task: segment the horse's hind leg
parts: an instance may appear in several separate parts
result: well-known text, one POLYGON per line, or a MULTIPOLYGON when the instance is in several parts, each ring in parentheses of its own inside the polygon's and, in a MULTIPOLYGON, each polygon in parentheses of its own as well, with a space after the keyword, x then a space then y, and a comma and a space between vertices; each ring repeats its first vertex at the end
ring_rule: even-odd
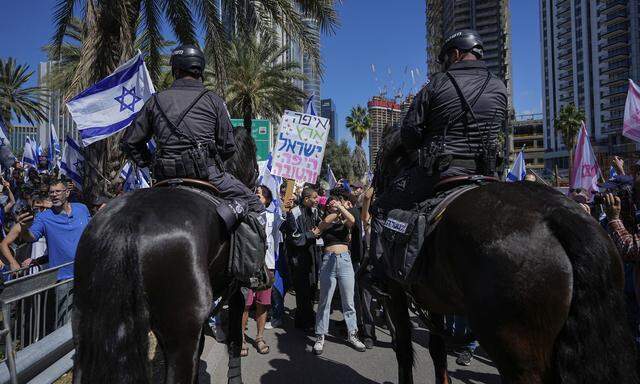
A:
POLYGON ((395 331, 394 349, 398 363, 399 384, 413 384, 413 376, 412 369, 414 360, 411 330, 411 325, 408 310, 408 305, 406 295, 401 287, 393 283, 389 283, 389 288, 391 299, 386 301, 389 305, 388 309, 395 331))
POLYGON ((241 367, 241 358, 240 354, 241 350, 244 330, 242 328, 242 316, 245 304, 245 299, 239 287, 231 296, 229 300, 228 343, 229 362, 228 369, 228 384, 242 384, 241 367))
POLYGON ((182 284, 176 284, 170 292, 165 289, 158 289, 148 290, 148 299, 150 311, 153 315, 151 319, 151 328, 161 345, 165 360, 165 384, 193 384, 197 382, 199 371, 200 349, 203 326, 211 310, 212 296, 210 287, 205 284, 182 284))
POLYGON ((165 384, 192 384, 197 383, 199 362, 200 356, 201 332, 202 324, 198 327, 194 324, 187 324, 183 322, 175 325, 180 327, 180 330, 169 331, 169 334, 155 331, 164 353, 165 361, 165 371, 166 375, 165 384))
MULTIPOLYGON (((432 332, 429 336, 429 352, 434 365, 435 377, 435 384, 448 384, 449 380, 447 366, 447 357, 445 340, 443 336, 432 332)), ((441 315, 432 315, 432 320, 436 326, 443 330, 444 327, 444 317, 441 315)))

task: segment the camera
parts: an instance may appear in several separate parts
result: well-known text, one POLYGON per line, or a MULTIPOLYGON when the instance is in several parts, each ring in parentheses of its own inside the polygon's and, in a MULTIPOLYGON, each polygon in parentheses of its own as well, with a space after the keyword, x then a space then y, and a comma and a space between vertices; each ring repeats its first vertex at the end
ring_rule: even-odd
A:
POLYGON ((24 214, 27 213, 30 215, 33 215, 33 211, 31 207, 27 205, 16 211, 16 216, 19 216, 24 214))
POLYGON ((605 200, 605 195, 609 193, 615 195, 613 196, 619 197, 621 201, 626 201, 632 198, 633 194, 633 177, 629 176, 616 176, 616 177, 604 183, 601 187, 605 189, 605 192, 601 192, 594 194, 594 200, 593 200, 595 204, 604 204, 605 200))

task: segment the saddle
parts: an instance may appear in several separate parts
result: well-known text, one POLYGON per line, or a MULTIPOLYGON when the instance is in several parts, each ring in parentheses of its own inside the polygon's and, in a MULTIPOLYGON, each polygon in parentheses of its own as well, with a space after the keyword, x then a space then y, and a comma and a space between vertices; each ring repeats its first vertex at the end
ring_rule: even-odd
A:
POLYGON ((233 231, 242 219, 247 211, 246 203, 234 200, 233 201, 225 200, 220 197, 220 191, 212 184, 204 180, 187 178, 174 178, 167 179, 157 182, 152 186, 155 188, 170 187, 172 188, 187 189, 204 197, 216 207, 216 211, 223 221, 229 231, 233 231))
POLYGON ((231 236, 231 255, 228 266, 228 273, 236 279, 243 286, 256 290, 268 288, 273 283, 266 270, 264 258, 266 251, 266 234, 264 228, 264 219, 257 214, 248 211, 245 203, 234 200, 230 201, 221 198, 219 190, 209 182, 197 179, 183 178, 175 178, 163 180, 154 184, 153 188, 169 188, 186 189, 203 197, 210 201, 215 208, 218 215, 225 224, 231 236))
POLYGON ((423 248, 428 237, 434 232, 451 203, 464 194, 485 184, 499 181, 498 178, 478 175, 471 176, 458 176, 445 179, 439 182, 434 188, 435 192, 434 196, 418 204, 411 210, 396 209, 389 211, 383 226, 381 241, 383 249, 383 258, 385 262, 387 275, 391 278, 402 283, 409 284, 422 276, 423 270, 427 263, 425 257, 419 257, 423 252, 423 248))

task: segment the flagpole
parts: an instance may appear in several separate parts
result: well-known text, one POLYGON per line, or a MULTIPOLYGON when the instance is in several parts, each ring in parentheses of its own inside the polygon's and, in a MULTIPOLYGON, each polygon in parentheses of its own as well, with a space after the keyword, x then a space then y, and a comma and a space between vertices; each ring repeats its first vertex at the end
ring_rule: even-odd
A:
POLYGON ((98 170, 98 168, 88 159, 86 158, 84 159, 87 164, 101 177, 109 184, 111 184, 113 183, 98 170))
POLYGON ((526 169, 536 176, 537 179, 541 180, 544 185, 549 186, 551 185, 542 178, 532 169, 526 169))

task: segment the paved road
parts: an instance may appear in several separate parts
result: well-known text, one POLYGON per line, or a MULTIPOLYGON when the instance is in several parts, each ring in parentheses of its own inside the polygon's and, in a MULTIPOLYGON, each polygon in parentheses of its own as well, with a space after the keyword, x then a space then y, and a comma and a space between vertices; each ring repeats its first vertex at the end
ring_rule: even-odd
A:
MULTIPOLYGON (((397 383, 397 369, 395 355, 391 347, 388 331, 378 327, 378 340, 374 349, 360 353, 349 347, 344 341, 344 330, 338 321, 342 318, 338 310, 332 313, 331 335, 326 339, 324 355, 316 356, 311 352, 314 338, 294 328, 290 320, 283 328, 265 331, 265 340, 272 347, 269 355, 260 355, 250 344, 249 356, 242 360, 243 380, 245 384, 318 384, 349 383, 358 384, 397 383)), ((474 384, 479 383, 496 384, 500 382, 497 371, 481 351, 469 367, 456 366, 454 357, 449 356, 449 370, 454 383, 474 384)), ((201 372, 200 383, 226 383, 227 363, 226 347, 211 338, 207 338, 203 359, 206 365, 206 372, 201 372)), ((433 366, 426 347, 428 338, 426 330, 418 328, 414 332, 414 344, 416 355, 414 378, 416 383, 433 383, 433 366)), ((255 337, 255 322, 250 320, 247 335, 251 338, 255 337)), ((288 308, 292 307, 292 298, 287 298, 286 303, 288 308)))

